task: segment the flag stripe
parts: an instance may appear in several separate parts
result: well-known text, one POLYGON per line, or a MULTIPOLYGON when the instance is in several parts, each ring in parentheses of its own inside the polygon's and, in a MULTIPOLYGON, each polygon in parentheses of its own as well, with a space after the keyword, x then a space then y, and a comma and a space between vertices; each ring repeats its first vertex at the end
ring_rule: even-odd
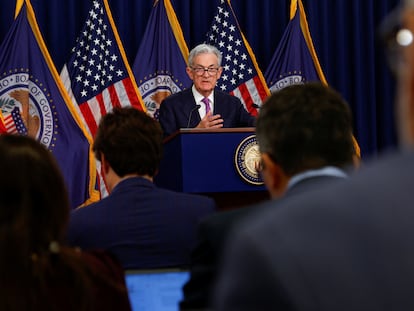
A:
POLYGON ((93 136, 96 131, 97 127, 97 125, 94 115, 95 114, 91 111, 91 107, 88 102, 82 103, 79 107, 87 126, 89 130, 92 135, 93 136))
POLYGON ((133 90, 131 80, 128 78, 109 86, 100 93, 86 102, 80 105, 80 110, 92 136, 95 135, 100 118, 110 111, 115 107, 129 106, 132 105, 139 109, 140 106, 139 99, 133 90))
MULTIPOLYGON (((86 125, 91 135, 95 135, 100 119, 115 107, 128 106, 132 105, 138 109, 146 111, 144 106, 129 65, 110 10, 107 0, 91 0, 92 4, 84 26, 77 39, 67 63, 61 72, 61 76, 66 88, 82 119, 82 123, 86 125), (126 78, 128 83, 123 83, 126 78)), ((105 189, 101 188, 101 193, 107 193, 105 189)), ((105 186, 101 183, 101 187, 105 186)))
POLYGON ((221 0, 216 13, 213 19, 211 29, 207 34, 207 43, 216 46, 222 54, 222 62, 223 72, 217 84, 218 88, 240 98, 249 113, 253 115, 257 115, 257 108, 260 107, 265 98, 270 94, 260 69, 257 64, 254 54, 240 28, 229 0, 221 0))
POLYGON ((129 101, 133 107, 139 108, 140 104, 138 98, 136 94, 137 93, 133 91, 133 85, 131 79, 127 78, 122 81, 123 85, 123 88, 129 101))
POLYGON ((138 99, 138 104, 136 107, 140 110, 146 111, 146 106, 145 106, 140 94, 131 68, 128 62, 127 57, 120 38, 117 28, 113 19, 111 11, 107 0, 102 0, 109 23, 110 23, 113 35, 117 44, 118 49, 126 72, 131 81, 131 87, 132 87, 131 91, 133 90, 138 99))
POLYGON ((104 89, 99 95, 99 103, 102 115, 102 116, 113 109, 113 105, 111 101, 110 93, 108 89, 104 89))
POLYGON ((242 83, 244 84, 240 84, 235 90, 237 90, 238 91, 233 91, 233 95, 234 95, 240 98, 242 102, 246 109, 247 110, 250 112, 251 111, 253 107, 252 108, 253 101, 250 93, 248 88, 247 87, 246 83, 242 83))
POLYGON ((14 134, 18 132, 12 117, 11 114, 7 116, 6 115, 5 122, 4 122, 8 133, 14 134))
MULTIPOLYGON (((110 99, 110 103, 111 103, 113 107, 121 107, 121 105, 120 101, 118 97, 118 93, 119 91, 122 95, 123 88, 118 88, 113 85, 110 85, 107 89, 110 99)), ((118 82, 115 84, 118 85, 118 82)), ((122 97, 122 96, 123 95, 119 96, 122 97)))
POLYGON ((253 79, 253 81, 256 87, 255 88, 256 92, 257 90, 257 95, 259 99, 256 101, 254 102, 259 105, 260 105, 260 103, 264 101, 267 98, 268 94, 268 88, 263 85, 262 81, 259 76, 255 76, 253 79))

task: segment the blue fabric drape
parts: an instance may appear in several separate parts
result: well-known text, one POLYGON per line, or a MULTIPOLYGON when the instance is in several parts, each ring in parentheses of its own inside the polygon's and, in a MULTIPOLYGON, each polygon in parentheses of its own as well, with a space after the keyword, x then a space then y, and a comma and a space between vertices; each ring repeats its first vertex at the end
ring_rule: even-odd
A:
MULTIPOLYGON (((313 41, 328 83, 344 95, 353 110, 355 135, 360 145, 363 158, 374 156, 379 152, 396 145, 396 141, 393 106, 394 96, 394 82, 387 68, 382 46, 379 43, 376 34, 379 22, 400 2, 396 0, 303 0, 313 41)), ((290 0, 232 0, 232 5, 241 27, 255 54, 261 70, 265 71, 281 38, 289 19, 290 0)), ((63 66, 88 13, 90 2, 83 0, 31 0, 37 16, 39 25, 56 66, 59 70, 63 66)), ((132 65, 142 38, 154 0, 108 0, 128 58, 132 65)), ((185 39, 190 48, 204 40, 219 0, 171 0, 182 27, 185 39)), ((12 22, 14 12, 15 0, 3 0, 0 12, 0 40, 2 41, 12 22)))

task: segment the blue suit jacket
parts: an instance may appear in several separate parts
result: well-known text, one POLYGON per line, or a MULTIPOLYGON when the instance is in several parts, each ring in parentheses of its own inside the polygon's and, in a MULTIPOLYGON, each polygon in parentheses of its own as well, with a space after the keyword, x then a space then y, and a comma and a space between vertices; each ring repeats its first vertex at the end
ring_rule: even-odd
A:
POLYGON ((191 274, 188 282, 184 285, 183 290, 184 295, 183 299, 180 303, 181 310, 209 309, 213 285, 216 279, 218 263, 222 254, 224 245, 230 233, 241 220, 249 218, 267 208, 274 208, 288 198, 294 196, 316 189, 323 187, 328 184, 345 180, 341 177, 329 176, 319 176, 304 179, 297 183, 287 190, 283 198, 277 200, 267 201, 258 205, 240 208, 235 210, 216 213, 205 218, 200 224, 198 230, 198 243, 192 254, 191 274))
MULTIPOLYGON (((169 96, 160 104, 159 121, 164 132, 164 136, 168 136, 172 134, 180 128, 195 128, 201 120, 191 88, 185 90, 169 96)), ((227 128, 240 127, 253 127, 255 124, 256 118, 250 115, 246 110, 240 100, 236 97, 218 90, 214 90, 214 109, 213 114, 220 114, 222 119, 224 120, 223 127, 227 128)))
POLYGON ((275 310, 305 311, 312 310, 358 311, 399 310, 414 310, 413 290, 414 286, 414 190, 414 152, 383 160, 373 165, 364 164, 363 170, 344 183, 327 186, 320 190, 291 198, 282 208, 270 209, 253 219, 246 220, 242 227, 229 241, 219 279, 215 289, 216 303, 214 310, 220 311, 275 310))
POLYGON ((214 202, 211 198, 195 195, 174 192, 156 187, 153 183, 143 178, 135 177, 124 180, 117 185, 109 196, 94 204, 74 210, 71 214, 68 232, 68 244, 86 249, 100 248, 110 251, 118 258, 124 268, 150 268, 176 266, 185 266, 189 264, 191 250, 194 246, 196 238, 196 226, 201 218, 213 212, 216 207, 214 202))

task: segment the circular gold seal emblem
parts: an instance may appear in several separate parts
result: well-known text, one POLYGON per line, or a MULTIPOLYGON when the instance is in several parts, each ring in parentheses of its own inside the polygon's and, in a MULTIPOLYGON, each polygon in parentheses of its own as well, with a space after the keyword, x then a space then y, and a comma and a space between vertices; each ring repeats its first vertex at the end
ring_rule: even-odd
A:
POLYGON ((255 135, 252 135, 245 138, 238 146, 235 153, 235 165, 238 172, 242 179, 251 184, 256 185, 263 185, 263 181, 257 168, 259 167, 260 160, 260 156, 259 147, 255 135))

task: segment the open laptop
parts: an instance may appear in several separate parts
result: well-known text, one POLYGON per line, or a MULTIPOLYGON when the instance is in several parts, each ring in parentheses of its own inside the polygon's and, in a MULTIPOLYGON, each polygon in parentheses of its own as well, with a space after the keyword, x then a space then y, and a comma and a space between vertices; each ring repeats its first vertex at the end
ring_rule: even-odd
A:
POLYGON ((152 269, 148 270, 126 270, 125 275, 126 284, 128 289, 129 297, 133 311, 179 311, 179 301, 183 298, 182 287, 188 280, 190 275, 188 270, 176 269, 152 269))

